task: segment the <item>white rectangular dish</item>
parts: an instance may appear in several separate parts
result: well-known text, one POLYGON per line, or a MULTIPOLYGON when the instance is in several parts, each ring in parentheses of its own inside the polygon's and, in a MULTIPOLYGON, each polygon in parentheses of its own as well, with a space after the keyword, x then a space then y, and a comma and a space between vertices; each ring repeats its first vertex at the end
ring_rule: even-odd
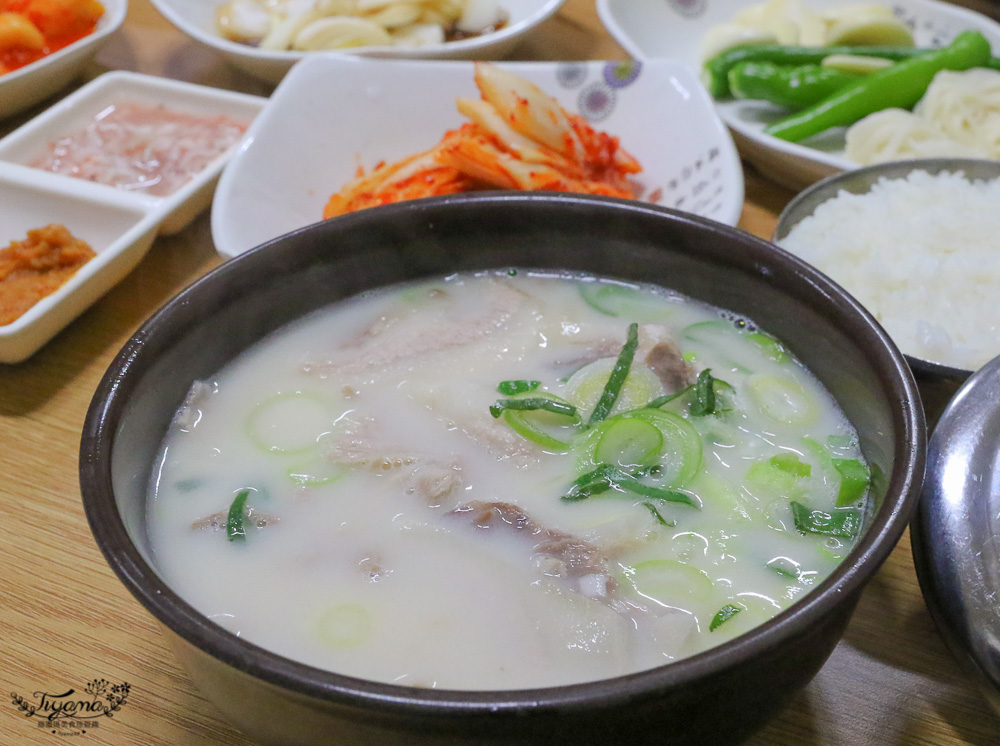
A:
MULTIPOLYGON (((37 168, 32 165, 49 151, 52 143, 75 133, 87 131, 88 124, 117 107, 133 103, 152 109, 161 106, 172 112, 208 118, 224 116, 241 121, 248 129, 267 99, 128 72, 113 72, 100 76, 0 140, 0 248, 25 239, 28 230, 52 224, 64 224, 74 236, 87 242, 98 255, 86 263, 71 279, 11 323, 0 326, 0 362, 11 363, 25 360, 122 278, 142 259, 157 234, 179 231, 210 204, 218 176, 242 135, 171 193, 156 196, 37 168)), ((104 154, 96 147, 95 159, 104 154)))
MULTIPOLYGON (((761 0, 596 0, 600 19, 610 33, 628 53, 640 59, 669 58, 682 62, 697 73, 701 67, 701 41, 711 27, 729 20, 742 9, 757 4, 761 0)), ((844 156, 844 128, 835 128, 802 144, 787 142, 762 133, 765 126, 785 116, 785 111, 766 103, 744 100, 730 100, 715 103, 720 115, 730 129, 742 155, 764 173, 780 183, 797 190, 832 174, 858 167, 844 156)), ((989 40, 996 55, 1000 48, 1000 24, 976 12, 937 0, 866 0, 891 7, 895 15, 912 29, 917 47, 942 47, 964 30, 978 30, 989 40)), ((818 11, 850 5, 855 0, 808 0, 809 7, 818 11)))
MULTIPOLYGON (((362 168, 366 169, 432 148, 444 134, 468 121, 456 110, 456 96, 479 99, 472 62, 379 61, 360 58, 327 56, 310 58, 298 64, 273 93, 271 103, 251 128, 246 141, 223 172, 212 209, 212 233, 218 252, 229 258, 286 233, 322 219, 325 202, 362 168)), ((702 85, 684 65, 664 60, 641 64, 596 62, 564 63, 500 63, 504 68, 536 84, 569 112, 581 114, 594 128, 620 138, 621 146, 636 158, 643 168, 637 179, 647 200, 733 225, 739 220, 743 198, 743 176, 736 150, 702 85)))

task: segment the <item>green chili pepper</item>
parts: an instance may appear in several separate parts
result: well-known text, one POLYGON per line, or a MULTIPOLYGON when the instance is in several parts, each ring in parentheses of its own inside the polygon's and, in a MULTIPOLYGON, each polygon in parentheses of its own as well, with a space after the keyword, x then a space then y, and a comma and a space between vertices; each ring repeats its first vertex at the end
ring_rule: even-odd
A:
POLYGON ((969 31, 959 34, 949 46, 915 56, 858 80, 823 100, 765 128, 765 133, 787 141, 797 142, 836 126, 849 125, 874 112, 894 107, 909 109, 920 100, 934 76, 942 70, 964 70, 985 65, 990 58, 990 44, 981 33, 969 31))
POLYGON ((631 323, 627 333, 627 341, 623 346, 609 376, 607 383, 589 419, 588 424, 593 425, 607 418, 617 401, 626 380, 630 372, 632 363, 638 346, 638 323, 631 323))
MULTIPOLYGON (((797 66, 817 64, 830 55, 849 55, 875 57, 897 61, 906 60, 938 49, 892 46, 835 46, 827 47, 782 45, 778 44, 752 44, 733 47, 722 52, 705 63, 702 74, 702 81, 715 99, 724 99, 731 95, 728 74, 735 65, 747 61, 766 62, 788 66, 797 66)), ((978 65, 1000 70, 1000 58, 990 57, 978 65)))
POLYGON ((863 76, 816 64, 797 66, 784 66, 769 62, 748 61, 737 64, 728 73, 729 86, 733 95, 740 99, 763 100, 791 110, 799 110, 822 100, 863 76))

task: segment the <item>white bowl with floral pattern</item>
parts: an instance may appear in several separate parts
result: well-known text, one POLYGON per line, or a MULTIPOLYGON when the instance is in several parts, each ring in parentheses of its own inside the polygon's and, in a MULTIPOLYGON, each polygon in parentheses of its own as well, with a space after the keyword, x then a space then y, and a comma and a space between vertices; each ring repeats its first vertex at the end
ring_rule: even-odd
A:
MULTIPOLYGON (((395 61, 323 56, 302 61, 279 86, 220 179, 212 212, 212 231, 218 252, 229 258, 276 237, 322 219, 324 206, 358 171, 431 149, 446 133, 468 121, 456 110, 456 97, 478 98, 472 62, 395 61)), ((636 176, 640 199, 735 225, 740 216, 744 193, 743 173, 734 145, 703 86, 686 66, 666 60, 647 62, 501 63, 503 67, 539 86, 569 112, 580 114, 592 127, 619 138, 621 146, 638 160, 643 170, 636 176)))

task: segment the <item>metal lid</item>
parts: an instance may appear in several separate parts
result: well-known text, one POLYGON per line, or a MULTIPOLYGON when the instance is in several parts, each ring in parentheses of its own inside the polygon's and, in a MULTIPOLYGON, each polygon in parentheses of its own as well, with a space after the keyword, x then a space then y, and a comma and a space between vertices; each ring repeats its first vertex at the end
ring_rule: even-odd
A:
POLYGON ((974 672, 994 708, 1000 713, 1000 356, 985 365, 965 382, 945 409, 929 442, 923 493, 910 529, 918 577, 930 611, 956 658, 974 672))

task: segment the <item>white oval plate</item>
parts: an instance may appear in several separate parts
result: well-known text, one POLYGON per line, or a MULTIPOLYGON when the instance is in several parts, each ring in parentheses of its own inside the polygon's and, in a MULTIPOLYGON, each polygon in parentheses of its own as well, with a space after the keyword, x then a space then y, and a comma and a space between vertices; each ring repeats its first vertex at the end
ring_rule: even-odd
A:
POLYGON ((218 177, 228 157, 238 148, 235 144, 173 193, 158 197, 33 168, 30 164, 48 151, 48 145, 57 138, 83 129, 99 112, 116 103, 162 104, 174 110, 199 115, 225 114, 250 124, 266 103, 266 99, 132 72, 116 71, 103 74, 0 140, 0 247, 25 238, 28 230, 54 223, 64 224, 73 235, 89 243, 97 255, 88 262, 67 282, 8 325, 0 325, 0 363, 18 362, 30 356, 126 275, 142 258, 158 233, 173 233, 183 228, 210 203, 218 177))
POLYGON ((105 10, 94 32, 60 50, 23 67, 0 76, 0 119, 14 115, 56 93, 78 76, 86 65, 125 20, 128 5, 126 0, 102 0, 105 10))
MULTIPOLYGON (((328 198, 354 177, 359 166, 370 169, 381 161, 392 162, 434 146, 447 131, 468 121, 455 109, 457 96, 479 98, 470 62, 379 61, 323 55, 299 63, 278 88, 221 177, 212 211, 212 231, 217 250, 229 258, 278 236, 320 220, 328 198)), ((637 175, 645 196, 661 195, 657 203, 736 225, 743 202, 743 175, 735 147, 713 108, 707 92, 686 67, 663 59, 643 64, 637 77, 625 86, 611 87, 604 77, 617 63, 508 63, 503 66, 537 84, 570 111, 583 114, 595 128, 619 137, 622 146, 638 159, 644 171, 637 175)))
MULTIPOLYGON (((598 14, 608 31, 629 54, 638 59, 669 58, 683 62, 696 71, 701 70, 700 43, 708 28, 729 20, 742 8, 756 4, 761 0, 597 0, 598 14)), ((791 143, 763 134, 762 128, 786 115, 783 110, 765 103, 752 101, 723 101, 716 104, 721 118, 730 128, 741 154, 764 174, 789 187, 798 190, 832 174, 858 166, 844 157, 844 128, 836 128, 808 140, 806 144, 791 143)), ((918 46, 942 46, 964 30, 979 30, 990 40, 996 54, 1000 47, 1000 25, 981 14, 936 0, 896 0, 881 3, 892 7, 896 15, 911 25, 918 46)), ((820 10, 852 3, 856 0, 808 0, 810 7, 820 10)))
MULTIPOLYGON (((215 31, 215 9, 225 0, 150 0, 164 17, 193 39, 219 53, 235 66, 268 83, 278 83, 296 62, 323 52, 269 51, 224 39, 215 31)), ((555 13, 565 0, 502 0, 501 7, 508 13, 508 23, 496 32, 444 44, 415 48, 391 47, 362 47, 345 50, 343 54, 393 58, 432 59, 501 59, 528 33, 555 13)))

